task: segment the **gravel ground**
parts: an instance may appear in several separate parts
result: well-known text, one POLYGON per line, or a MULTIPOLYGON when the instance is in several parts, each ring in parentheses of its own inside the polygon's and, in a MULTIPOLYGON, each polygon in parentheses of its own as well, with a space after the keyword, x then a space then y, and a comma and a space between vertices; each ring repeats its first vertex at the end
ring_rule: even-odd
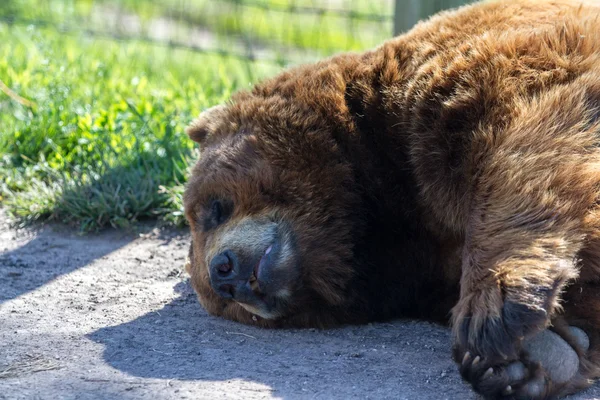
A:
MULTIPOLYGON (((20 230, 11 229, 0 215, 0 399, 225 399, 305 398, 330 399, 478 399, 460 379, 450 358, 450 337, 448 328, 428 323, 406 320, 328 330, 262 330, 209 316, 199 305, 183 271, 189 238, 186 232, 146 229, 143 234, 111 231, 96 235, 79 236, 63 227, 49 226, 20 230)), ((600 397, 600 384, 571 399, 585 400, 600 397)))

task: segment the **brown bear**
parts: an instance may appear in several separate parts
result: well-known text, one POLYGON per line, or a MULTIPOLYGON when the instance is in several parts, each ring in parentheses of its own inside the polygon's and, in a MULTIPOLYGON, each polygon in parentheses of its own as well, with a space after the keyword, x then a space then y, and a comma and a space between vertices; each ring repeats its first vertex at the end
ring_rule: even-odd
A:
POLYGON ((479 3, 439 14, 371 51, 360 54, 343 54, 315 64, 294 68, 234 96, 229 103, 205 111, 187 130, 190 137, 201 144, 201 155, 183 196, 192 234, 189 273, 202 305, 212 314, 263 327, 327 327, 340 324, 383 320, 401 316, 442 320, 450 316, 455 340, 453 352, 463 378, 487 398, 546 398, 567 394, 587 385, 600 374, 600 7, 577 0, 513 1, 479 3))

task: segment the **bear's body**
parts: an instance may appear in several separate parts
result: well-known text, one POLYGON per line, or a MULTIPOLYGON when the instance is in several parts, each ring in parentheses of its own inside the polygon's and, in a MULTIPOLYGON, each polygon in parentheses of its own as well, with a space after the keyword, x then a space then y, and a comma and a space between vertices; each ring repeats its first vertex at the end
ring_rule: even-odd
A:
POLYGON ((316 64, 293 69, 234 96, 230 104, 206 111, 188 130, 191 138, 201 143, 201 159, 193 172, 184 198, 193 236, 189 271, 201 302, 210 313, 243 322, 265 326, 330 326, 342 323, 359 323, 402 316, 443 320, 452 313, 456 357, 464 377, 487 397, 527 396, 537 398, 571 392, 598 375, 600 328, 600 149, 600 7, 575 1, 518 1, 482 3, 439 15, 368 53, 340 55, 316 64), (563 380, 529 358, 524 343, 550 327, 580 356, 578 373, 563 380), (569 326, 579 326, 589 338, 589 350, 580 345, 569 326))

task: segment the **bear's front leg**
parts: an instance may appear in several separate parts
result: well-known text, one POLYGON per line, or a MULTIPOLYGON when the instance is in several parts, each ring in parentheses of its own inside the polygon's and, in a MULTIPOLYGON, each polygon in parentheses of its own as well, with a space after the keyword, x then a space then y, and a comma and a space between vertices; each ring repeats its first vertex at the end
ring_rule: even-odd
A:
MULTIPOLYGON (((452 311, 453 328, 455 340, 454 355, 464 379, 471 383, 474 389, 488 398, 544 399, 559 393, 572 379, 576 379, 577 367, 568 373, 551 370, 549 364, 530 356, 526 343, 536 337, 554 337, 543 333, 549 326, 559 307, 560 294, 566 283, 578 276, 577 254, 581 248, 589 228, 586 221, 593 207, 596 188, 588 185, 576 186, 600 175, 583 164, 553 170, 518 171, 513 174, 510 182, 499 183, 506 174, 495 175, 495 169, 482 177, 472 203, 463 251, 460 300, 452 311), (562 188, 556 181, 564 182, 562 188)), ((540 345, 560 349, 560 338, 554 343, 540 345)), ((556 357, 568 357, 558 351, 556 357)))
MULTIPOLYGON (((554 337, 543 333, 549 326, 559 307, 560 293, 567 282, 578 276, 577 254, 581 248, 587 231, 586 218, 593 206, 596 188, 581 184, 599 175, 584 164, 572 164, 568 168, 520 170, 510 174, 498 174, 498 169, 484 170, 472 199, 462 258, 461 292, 459 301, 452 311, 453 327, 455 340, 454 355, 464 379, 471 383, 474 389, 488 398, 510 398, 543 399, 555 395, 577 374, 577 366, 569 373, 550 370, 550 365, 529 355, 527 343, 537 337, 554 337), (511 177, 509 181, 502 180, 507 176, 511 177)), ((560 338, 554 343, 541 345, 560 348, 560 338)), ((557 353, 556 357, 566 357, 568 354, 557 353)), ((508 165, 501 170, 510 170, 508 165)))
MULTIPOLYGON (((512 250, 491 254, 485 251, 471 239, 465 248, 460 300, 453 310, 453 322, 455 338, 454 354, 463 378, 472 384, 475 390, 489 398, 545 398, 553 393, 554 389, 567 382, 577 373, 577 366, 571 371, 551 371, 538 359, 532 359, 528 353, 528 342, 539 336, 549 326, 557 308, 560 292, 565 283, 577 274, 573 256, 577 247, 563 237, 536 238, 529 246, 517 242, 517 238, 526 239, 527 231, 519 233, 512 231, 513 240, 503 244, 512 250)), ((568 354, 557 353, 555 357, 564 357, 568 354)), ((551 349, 553 343, 541 344, 551 349)), ((488 248, 495 246, 488 242, 488 248)))
POLYGON ((528 348, 548 347, 549 352, 558 351, 555 360, 571 356, 560 353, 563 340, 547 331, 555 315, 559 318, 561 292, 568 281, 578 277, 579 267, 577 256, 587 236, 599 229, 597 219, 600 182, 600 154, 597 149, 599 124, 586 110, 586 97, 571 89, 541 98, 522 107, 522 119, 517 118, 504 132, 483 136, 473 166, 474 173, 464 228, 465 240, 463 250, 460 300, 453 309, 454 357, 465 380, 487 398, 512 398, 543 399, 562 393, 580 374, 576 367, 552 370, 551 363, 532 357, 528 348))

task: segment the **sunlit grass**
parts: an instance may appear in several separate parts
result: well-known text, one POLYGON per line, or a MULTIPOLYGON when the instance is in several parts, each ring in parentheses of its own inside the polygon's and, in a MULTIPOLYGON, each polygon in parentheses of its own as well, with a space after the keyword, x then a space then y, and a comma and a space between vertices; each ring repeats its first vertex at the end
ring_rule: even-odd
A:
POLYGON ((245 62, 139 43, 127 43, 61 35, 51 30, 0 24, 0 79, 15 93, 34 104, 29 107, 4 93, 0 93, 0 167, 3 204, 14 214, 26 220, 52 217, 61 221, 78 223, 88 230, 109 224, 121 226, 144 217, 158 217, 181 223, 180 186, 185 182, 187 167, 194 156, 192 143, 184 134, 185 127, 202 109, 225 100, 236 90, 259 78, 276 72, 278 67, 255 63, 249 67, 245 62))

